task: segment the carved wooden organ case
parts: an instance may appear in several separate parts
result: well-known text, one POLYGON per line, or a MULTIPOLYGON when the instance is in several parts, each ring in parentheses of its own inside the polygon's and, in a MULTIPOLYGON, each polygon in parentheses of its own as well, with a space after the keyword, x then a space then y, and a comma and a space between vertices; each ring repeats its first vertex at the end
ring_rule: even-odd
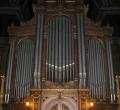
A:
MULTIPOLYGON (((105 27, 100 27, 100 25, 93 22, 86 16, 87 8, 82 4, 74 2, 66 2, 60 4, 56 2, 49 2, 42 4, 38 4, 33 6, 35 17, 29 21, 25 23, 21 23, 20 27, 14 26, 9 27, 10 40, 10 44, 9 61, 6 80, 5 95, 5 103, 9 103, 11 99, 12 100, 17 101, 22 101, 28 99, 32 96, 42 97, 41 103, 43 104, 47 99, 45 99, 53 96, 51 95, 57 95, 60 90, 63 94, 63 97, 72 97, 76 104, 80 105, 79 98, 81 101, 81 97, 85 97, 97 100, 108 100, 114 103, 115 99, 114 86, 113 72, 111 50, 111 40, 112 30, 109 26, 105 27)), ((77 108, 79 110, 81 106, 77 108)))

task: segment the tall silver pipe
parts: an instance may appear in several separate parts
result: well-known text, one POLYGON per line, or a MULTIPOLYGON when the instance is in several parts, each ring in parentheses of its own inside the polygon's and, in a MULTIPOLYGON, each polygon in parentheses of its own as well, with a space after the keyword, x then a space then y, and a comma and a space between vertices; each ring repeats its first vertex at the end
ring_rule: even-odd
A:
POLYGON ((33 65, 33 61, 34 53, 34 48, 33 43, 32 41, 29 49, 30 55, 29 62, 30 60, 30 67, 28 68, 30 68, 28 73, 29 75, 28 79, 29 81, 29 95, 30 97, 30 92, 32 80, 32 74, 33 68, 32 70, 33 65))
MULTIPOLYGON (((52 43, 52 48, 49 50, 52 50, 52 63, 51 61, 52 67, 52 81, 54 81, 54 70, 55 66, 54 62, 56 61, 54 61, 55 55, 55 31, 53 31, 52 34, 51 38, 52 37, 51 45, 52 43)), ((53 23, 52 27, 53 25, 53 28, 52 29, 55 30, 55 23, 56 22, 52 21, 53 23)), ((51 31, 52 31, 53 30, 51 30, 51 31)))
POLYGON ((22 91, 23 87, 22 87, 24 83, 25 71, 25 67, 24 69, 26 61, 25 56, 25 51, 24 53, 25 49, 25 45, 26 46, 24 41, 22 42, 21 43, 22 49, 21 47, 22 58, 21 62, 22 68, 20 72, 18 72, 22 74, 23 75, 19 75, 19 81, 20 85, 19 83, 20 89, 20 97, 18 98, 22 98, 22 91))
POLYGON ((50 35, 49 48, 49 69, 50 67, 49 78, 47 79, 51 80, 52 72, 52 50, 51 52, 52 46, 53 35, 52 31, 53 25, 51 25, 52 24, 53 24, 51 20, 50 25, 51 28, 50 29, 50 35))
POLYGON ((60 84, 61 81, 61 54, 60 56, 61 52, 61 16, 58 16, 58 33, 59 31, 58 37, 58 41, 59 39, 58 44, 58 80, 60 84))
POLYGON ((39 36, 40 35, 40 20, 41 20, 41 18, 40 15, 36 15, 36 21, 38 22, 36 24, 37 24, 37 36, 36 36, 36 50, 35 50, 35 70, 34 70, 34 86, 36 88, 39 86, 37 85, 37 77, 38 77, 38 65, 39 63, 38 63, 38 58, 39 58, 38 56, 39 56, 39 52, 40 50, 39 49, 40 48, 40 44, 39 41, 40 41, 40 37, 39 36), (39 51, 38 50, 39 50, 39 51))
MULTIPOLYGON (((38 88, 41 88, 41 79, 40 81, 41 73, 41 68, 42 54, 42 44, 43 30, 44 20, 44 16, 42 15, 37 15, 39 16, 38 19, 40 17, 41 18, 40 21, 40 32, 38 29, 40 39, 38 40, 40 40, 39 43, 40 44, 39 47, 40 45, 38 52, 39 52, 38 59, 39 57, 38 61, 39 65, 38 63, 38 88)), ((38 20, 38 24, 39 26, 39 22, 38 20)), ((44 72, 44 74, 45 74, 45 73, 44 72)))
POLYGON ((37 26, 37 29, 36 42, 35 59, 35 63, 34 76, 34 87, 37 88, 41 88, 41 83, 40 79, 41 73, 41 62, 42 48, 42 44, 43 30, 44 19, 43 15, 38 14, 36 17, 37 17, 37 24, 36 22, 37 26))
POLYGON ((21 82, 21 78, 20 74, 22 73, 23 75, 23 70, 22 72, 23 68, 22 61, 24 61, 23 56, 23 51, 22 53, 23 49, 22 51, 23 47, 22 42, 19 44, 18 51, 20 50, 20 55, 21 57, 20 62, 17 62, 17 68, 21 67, 20 70, 20 72, 19 70, 17 74, 16 72, 16 76, 17 78, 16 79, 18 83, 17 87, 18 85, 18 91, 15 92, 18 92, 18 98, 20 98, 21 94, 21 86, 20 88, 21 82))
POLYGON ((27 68, 28 64, 27 66, 28 55, 26 58, 26 52, 28 49, 29 44, 28 43, 26 40, 24 43, 24 47, 23 50, 24 48, 23 52, 24 54, 23 55, 24 59, 24 63, 23 72, 24 70, 23 74, 24 74, 21 78, 22 80, 21 87, 22 85, 21 90, 21 98, 23 98, 23 94, 26 94, 24 88, 25 85, 27 80, 26 78, 27 72, 27 68), (24 53, 24 51, 25 51, 25 52, 24 53), (22 92, 23 91, 25 92, 22 92))
POLYGON ((48 32, 47 45, 47 50, 46 55, 47 53, 46 58, 46 80, 48 80, 49 68, 49 41, 50 37, 49 39, 50 35, 49 37, 50 33, 50 21, 48 24, 48 32))
POLYGON ((65 62, 66 58, 65 60, 65 49, 66 51, 65 46, 65 35, 66 37, 65 32, 65 17, 63 17, 63 49, 62 47, 63 51, 62 54, 63 52, 63 84, 65 81, 65 72, 66 74, 65 69, 65 64, 66 66, 65 62))
POLYGON ((99 90, 98 95, 98 99, 100 99, 101 89, 101 76, 100 63, 100 44, 98 42, 97 49, 96 47, 97 51, 97 54, 96 52, 97 56, 97 65, 98 75, 97 79, 99 80, 97 84, 98 86, 98 92, 99 90))
POLYGON ((85 20, 83 13, 80 17, 81 22, 80 20, 81 27, 80 25, 81 33, 81 42, 82 48, 81 46, 82 51, 81 55, 82 53, 82 65, 83 79, 83 88, 86 88, 86 71, 85 66, 86 68, 85 61, 85 41, 84 36, 85 38, 84 31, 84 18, 85 20))
POLYGON ((103 48, 101 48, 101 55, 102 59, 101 57, 102 61, 101 63, 102 69, 102 83, 103 81, 102 88, 102 93, 101 94, 103 99, 107 98, 106 97, 106 92, 105 79, 105 73, 106 75, 105 70, 106 66, 105 68, 105 62, 104 57, 105 59, 105 54, 103 48))
POLYGON ((104 92, 105 87, 105 78, 104 80, 105 76, 104 78, 105 74, 105 70, 104 66, 105 68, 104 60, 105 56, 104 58, 104 51, 102 45, 100 45, 100 56, 101 54, 100 59, 101 57, 100 61, 101 69, 100 68, 101 72, 101 99, 106 98, 104 97, 105 91, 104 92))
POLYGON ((96 59, 97 61, 96 52, 96 42, 97 41, 93 40, 93 58, 95 59, 94 62, 94 67, 93 65, 94 69, 94 92, 95 90, 94 94, 94 98, 97 98, 97 93, 98 95, 97 90, 97 79, 98 81, 97 77, 96 72, 97 74, 96 68, 97 70, 96 66, 97 67, 96 59))
POLYGON ((26 66, 25 71, 24 75, 25 74, 24 81, 23 85, 24 83, 23 88, 24 92, 22 94, 22 99, 24 99, 24 93, 26 97, 28 92, 29 93, 28 91, 30 91, 29 87, 27 91, 26 88, 26 86, 30 85, 29 84, 30 77, 28 81, 28 78, 30 73, 29 69, 30 71, 29 67, 30 65, 29 61, 30 63, 30 51, 29 53, 30 49, 29 50, 30 46, 30 41, 28 41, 30 40, 26 41, 25 55, 25 61, 26 59, 25 68, 26 66), (27 55, 27 53, 28 53, 28 54, 27 55))
POLYGON ((97 73, 98 75, 98 70, 97 65, 98 67, 97 60, 98 60, 97 57, 97 43, 95 39, 93 40, 94 42, 93 41, 94 49, 94 53, 93 51, 94 55, 94 59, 95 57, 94 64, 94 75, 95 87, 94 86, 95 92, 95 97, 97 100, 99 92, 98 89, 98 81, 99 81, 98 77, 97 73))
POLYGON ((20 73, 24 74, 23 73, 22 69, 23 70, 22 60, 23 61, 24 61, 23 56, 23 51, 22 53, 23 49, 22 51, 23 47, 22 42, 18 45, 21 47, 18 47, 18 52, 20 49, 20 53, 21 57, 20 62, 17 63, 18 67, 16 68, 22 67, 19 69, 21 70, 17 72, 19 73, 16 73, 17 80, 18 84, 17 87, 18 85, 18 92, 17 90, 18 94, 18 98, 20 98, 21 94, 21 86, 20 88, 21 82, 21 78, 20 73))
MULTIPOLYGON (((21 98, 22 94, 22 89, 21 91, 22 87, 22 84, 24 73, 25 60, 24 55, 24 42, 25 41, 21 42, 21 48, 22 46, 21 51, 22 55, 21 59, 22 59, 20 62, 22 66, 22 68, 19 73, 19 74, 22 73, 22 75, 19 75, 19 89, 20 87, 19 94, 19 98, 21 98)), ((18 65, 19 65, 19 64, 18 63, 18 65)), ((18 73, 17 72, 17 74, 18 74, 18 73)))
POLYGON ((56 42, 55 47, 55 80, 57 83, 58 77, 58 73, 57 75, 58 71, 58 33, 59 35, 58 30, 58 18, 56 16, 55 23, 55 27, 56 25, 55 31, 56 35, 56 39, 55 44, 56 42))
MULTIPOLYGON (((21 51, 18 47, 17 49, 17 50, 16 54, 17 52, 16 57, 17 62, 16 66, 17 64, 16 69, 15 84, 15 92, 16 94, 14 95, 20 96, 18 95, 19 91, 19 87, 16 85, 20 83, 18 82, 19 80, 19 76, 20 74, 19 73, 21 65, 20 64, 18 68, 18 62, 19 62, 22 60, 20 59, 21 55, 21 51), (18 52, 19 52, 19 53, 18 54, 18 52), (18 73, 18 74, 17 75, 17 73, 18 73)), ((19 44, 19 46, 20 46, 20 45, 19 44)))
POLYGON ((63 49, 62 51, 63 47, 63 16, 61 16, 61 21, 60 28, 61 38, 61 42, 60 47, 61 51, 60 55, 61 61, 60 61, 61 63, 60 66, 61 64, 60 69, 60 76, 61 82, 60 82, 62 85, 63 81, 63 49))
POLYGON ((112 63, 113 65, 112 58, 111 45, 111 41, 110 40, 106 42, 107 54, 107 56, 108 60, 107 58, 108 63, 109 75, 110 91, 111 100, 112 104, 115 100, 115 91, 114 78, 113 71, 113 67, 112 63))
POLYGON ((102 81, 103 76, 102 73, 103 75, 102 70, 102 65, 101 61, 102 61, 100 57, 101 57, 102 51, 100 50, 102 50, 99 45, 99 54, 98 52, 99 58, 99 68, 100 74, 99 72, 100 76, 99 74, 100 82, 99 81, 100 89, 100 99, 102 99, 102 95, 103 89, 102 91, 103 86, 103 82, 102 81))
POLYGON ((95 64, 94 59, 95 61, 94 50, 94 40, 91 40, 92 45, 91 43, 92 46, 91 51, 92 49, 92 82, 93 94, 93 98, 95 99, 96 92, 95 89, 95 83, 96 85, 95 80, 95 64))
POLYGON ((22 74, 24 75, 21 75, 21 98, 23 98, 23 94, 24 94, 26 93, 22 91, 24 91, 24 87, 26 80, 26 76, 27 72, 26 74, 27 67, 26 63, 27 65, 27 61, 28 55, 26 58, 26 52, 28 47, 27 42, 28 41, 24 41, 23 44, 23 59, 24 63, 22 62, 24 67, 23 68, 23 73, 22 74))
POLYGON ((92 71, 91 73, 92 68, 91 67, 91 58, 92 60, 91 55, 91 49, 90 40, 88 40, 88 66, 89 78, 88 79, 90 83, 88 83, 90 90, 90 95, 92 98, 92 79, 91 81, 92 77, 91 79, 92 75, 92 71))
POLYGON ((27 97, 27 93, 29 97, 29 95, 30 88, 28 86, 28 90, 27 87, 30 83, 31 79, 30 75, 31 77, 31 68, 30 70, 31 66, 31 62, 32 56, 31 58, 32 54, 32 47, 31 46, 32 44, 30 40, 28 40, 26 44, 27 46, 25 47, 27 47, 25 52, 26 66, 25 71, 26 69, 25 73, 25 77, 24 80, 25 80, 23 88, 24 92, 23 93, 23 100, 26 95, 27 97), (30 45, 30 43, 31 43, 31 44, 30 45))
POLYGON ((97 65, 98 75, 98 81, 99 79, 98 84, 98 91, 99 91, 98 95, 98 99, 100 99, 101 93, 101 82, 102 84, 101 79, 102 79, 101 76, 100 61, 101 59, 100 53, 101 55, 100 51, 101 49, 101 45, 99 41, 98 40, 97 51, 97 63, 98 67, 97 65))
MULTIPOLYGON (((82 55, 81 57, 82 53, 81 46, 82 46, 81 41, 81 31, 80 27, 81 29, 80 24, 80 16, 81 15, 77 14, 77 22, 78 36, 78 47, 79 61, 79 88, 82 88, 82 84, 83 86, 82 82, 83 84, 82 77, 83 77, 82 74, 82 55)), ((77 74, 77 73, 76 72, 76 74, 77 74)))
POLYGON ((24 92, 22 92, 22 98, 24 98, 24 93, 26 97, 27 95, 27 94, 30 89, 28 87, 28 90, 26 90, 26 86, 30 85, 29 84, 29 82, 30 78, 28 81, 29 73, 30 75, 29 71, 29 67, 30 63, 29 65, 30 58, 29 60, 30 57, 29 48, 30 44, 29 46, 29 41, 30 40, 26 41, 25 54, 25 59, 26 61, 25 66, 24 70, 25 68, 25 72, 24 75, 25 73, 24 81, 22 87, 22 88, 24 92), (27 54, 28 52, 29 54, 29 55, 27 54))
POLYGON ((68 24, 69 30, 69 36, 68 34, 69 40, 69 48, 68 46, 69 50, 69 63, 70 73, 69 71, 70 76, 70 80, 73 80, 72 71, 72 39, 71 28, 71 24, 70 19, 68 24))
POLYGON ((74 54, 73 43, 73 39, 72 26, 72 22, 70 27, 71 27, 70 31, 71 29, 71 65, 72 63, 71 68, 72 78, 73 82, 75 80, 74 69, 74 54))
POLYGON ((95 69, 96 62, 95 59, 96 61, 95 50, 94 46, 95 48, 95 44, 94 40, 92 40, 92 44, 93 52, 93 57, 95 60, 93 60, 93 84, 94 94, 93 98, 94 97, 95 100, 96 96, 96 80, 95 71, 96 73, 95 69))
POLYGON ((62 56, 63 58, 62 53, 62 46, 63 32, 62 33, 63 25, 62 27, 63 17, 65 16, 60 16, 60 18, 58 19, 60 19, 59 32, 60 33, 59 36, 60 37, 59 40, 60 38, 59 42, 60 40, 59 45, 59 73, 60 71, 59 75, 60 74, 59 78, 60 76, 60 83, 62 83, 62 56))
POLYGON ((101 99, 103 99, 105 95, 105 90, 104 92, 105 87, 104 89, 105 85, 104 86, 105 82, 104 81, 105 71, 103 67, 104 67, 103 59, 104 60, 103 52, 103 48, 100 48, 100 53, 101 57, 100 62, 101 76, 101 99))
POLYGON ((89 58, 88 56, 89 63, 88 61, 89 67, 89 71, 88 69, 89 74, 90 84, 89 86, 91 90, 90 92, 91 98, 92 96, 92 74, 91 70, 92 70, 91 66, 92 66, 91 62, 91 58, 92 60, 91 55, 92 57, 91 53, 91 40, 88 40, 88 54, 89 58), (91 65, 90 65, 90 64, 91 64, 91 65))
POLYGON ((91 61, 92 65, 92 80, 91 78, 92 82, 92 94, 93 92, 92 97, 95 98, 95 83, 94 79, 95 81, 94 74, 94 59, 93 61, 94 57, 94 52, 93 47, 94 49, 93 40, 91 40, 91 51, 92 51, 91 55, 92 59, 91 58, 92 62, 91 61))
POLYGON ((52 21, 50 19, 49 26, 49 33, 48 40, 47 45, 48 43, 48 49, 47 47, 48 51, 48 73, 47 77, 48 75, 48 80, 50 80, 51 70, 51 64, 52 66, 51 61, 51 50, 52 42, 51 44, 52 40, 52 32, 51 32, 53 27, 52 26, 52 21))
POLYGON ((65 31, 66 35, 66 40, 65 38, 66 42, 66 79, 68 82, 69 75, 69 71, 68 64, 69 66, 68 62, 69 64, 68 59, 69 61, 68 56, 69 56, 68 53, 69 55, 68 50, 68 19, 65 19, 65 23, 66 27, 65 31))

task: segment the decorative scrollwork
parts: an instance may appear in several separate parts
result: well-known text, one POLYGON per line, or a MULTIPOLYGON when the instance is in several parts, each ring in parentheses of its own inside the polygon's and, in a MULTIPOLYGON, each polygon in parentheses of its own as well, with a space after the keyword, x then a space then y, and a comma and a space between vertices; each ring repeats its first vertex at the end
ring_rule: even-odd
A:
POLYGON ((46 89, 73 89, 77 87, 77 83, 76 85, 75 81, 70 81, 64 84, 54 83, 50 81, 46 81, 44 82, 43 83, 43 88, 46 89))

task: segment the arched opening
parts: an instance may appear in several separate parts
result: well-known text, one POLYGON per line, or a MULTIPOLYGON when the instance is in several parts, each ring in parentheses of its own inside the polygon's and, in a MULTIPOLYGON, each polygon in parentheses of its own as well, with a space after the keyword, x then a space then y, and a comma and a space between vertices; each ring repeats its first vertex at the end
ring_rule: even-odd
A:
POLYGON ((69 108, 64 104, 58 104, 54 105, 51 109, 50 107, 50 110, 69 110, 69 108))
POLYGON ((77 110, 77 105, 74 100, 70 98, 65 97, 63 98, 51 98, 47 100, 46 101, 43 105, 42 110, 77 110))

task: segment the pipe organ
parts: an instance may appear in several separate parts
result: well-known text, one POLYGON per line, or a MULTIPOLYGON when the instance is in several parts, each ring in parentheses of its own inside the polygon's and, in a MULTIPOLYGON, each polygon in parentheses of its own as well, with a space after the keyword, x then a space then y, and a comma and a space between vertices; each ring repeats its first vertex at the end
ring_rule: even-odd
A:
POLYGON ((48 0, 45 5, 40 3, 34 6, 35 12, 35 17, 31 20, 24 24, 18 27, 14 26, 9 28, 10 39, 10 46, 8 70, 7 72, 5 92, 5 103, 10 105, 10 110, 15 109, 19 110, 21 109, 26 110, 24 103, 27 100, 32 101, 34 110, 89 110, 90 108, 89 104, 88 104, 91 100, 95 102, 94 110, 111 110, 111 104, 114 104, 115 100, 116 100, 115 95, 114 77, 112 64, 111 43, 112 27, 101 27, 98 25, 93 23, 86 15, 86 9, 81 2, 70 1, 66 0, 64 5, 64 1, 59 0, 57 5, 55 1, 53 2, 48 0))
POLYGON ((47 48, 46 65, 46 79, 52 81, 52 82, 56 82, 61 83, 61 84, 69 81, 74 80, 74 73, 75 75, 74 66, 75 66, 74 61, 74 52, 72 39, 72 27, 70 19, 64 16, 57 16, 49 20, 48 25, 48 31, 47 48))
POLYGON ((87 59, 88 63, 87 61, 88 67, 88 79, 89 81, 88 86, 91 90, 90 93, 91 97, 95 98, 96 99, 105 99, 106 94, 105 87, 106 89, 105 84, 105 59, 104 61, 105 56, 104 52, 104 48, 99 40, 95 39, 90 39, 87 41, 88 47, 88 55, 87 53, 88 61, 87 59))
POLYGON ((16 97, 22 99, 26 98, 26 97, 30 96, 30 90, 32 82, 32 71, 33 61, 34 49, 32 41, 30 39, 26 39, 21 41, 20 42, 17 46, 15 53, 16 63, 15 79, 14 97, 16 97))

